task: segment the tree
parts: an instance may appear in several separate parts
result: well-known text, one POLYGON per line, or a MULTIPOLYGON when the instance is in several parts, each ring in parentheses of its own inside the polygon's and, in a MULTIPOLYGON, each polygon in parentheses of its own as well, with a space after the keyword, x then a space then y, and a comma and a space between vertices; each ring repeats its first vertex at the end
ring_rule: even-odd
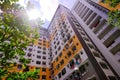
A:
MULTIPOLYGON (((108 23, 113 25, 114 26, 115 26, 119 28, 120 28, 120 10, 112 10, 114 11, 110 11, 108 14, 108 23)), ((120 4, 120 0, 105 0, 105 3, 109 4, 110 6, 114 8, 118 5, 120 4)))
POLYGON ((14 69, 14 66, 16 66, 16 64, 15 60, 14 60, 16 56, 19 56, 20 63, 24 66, 27 66, 25 65, 31 61, 29 60, 24 58, 25 53, 24 50, 29 44, 33 44, 35 39, 37 39, 39 35, 38 34, 37 32, 38 28, 39 27, 31 28, 30 21, 29 22, 28 17, 25 9, 19 5, 14 2, 16 2, 19 0, 2 0, 4 1, 0 1, 0 8, 2 11, 2 12, 0 16, 0 79, 4 77, 9 80, 21 80, 19 79, 26 80, 28 78, 36 78, 38 71, 30 72, 22 72, 24 73, 16 72, 10 72, 10 69, 14 69))
POLYGON ((103 0, 101 1, 108 4, 112 7, 116 7, 120 2, 120 0, 103 0))
POLYGON ((108 16, 108 23, 113 25, 119 28, 120 28, 120 10, 116 10, 114 11, 110 11, 108 14, 109 18, 108 16))

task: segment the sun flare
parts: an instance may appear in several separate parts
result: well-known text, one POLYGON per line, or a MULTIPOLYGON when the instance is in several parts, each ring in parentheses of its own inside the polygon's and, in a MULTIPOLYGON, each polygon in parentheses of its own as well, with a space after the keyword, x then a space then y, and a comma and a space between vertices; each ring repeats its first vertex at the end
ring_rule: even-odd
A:
POLYGON ((27 12, 30 20, 36 19, 40 17, 40 14, 38 10, 37 9, 33 9, 31 10, 30 10, 27 12))

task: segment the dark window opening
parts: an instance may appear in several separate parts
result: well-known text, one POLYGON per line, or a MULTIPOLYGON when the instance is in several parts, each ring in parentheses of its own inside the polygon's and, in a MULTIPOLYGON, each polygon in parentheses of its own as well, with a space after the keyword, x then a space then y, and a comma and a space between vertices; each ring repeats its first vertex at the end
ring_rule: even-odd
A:
POLYGON ((37 58, 41 59, 40 58, 42 57, 38 55, 37 54, 37 58))
POLYGON ((72 54, 70 51, 69 51, 67 54, 69 58, 72 54))
POLYGON ((29 48, 29 51, 32 51, 32 48, 29 48))
POLYGON ((58 57, 57 56, 56 61, 58 61, 58 57))
POLYGON ((22 68, 22 65, 20 63, 17 68, 19 70, 23 69, 22 68))
POLYGON ((36 61, 36 64, 41 64, 41 62, 40 61, 36 61))
POLYGON ((62 75, 64 75, 66 73, 66 69, 64 68, 62 71, 62 75))
POLYGON ((81 65, 79 69, 81 73, 82 75, 85 71, 86 72, 85 66, 83 64, 82 67, 81 65))
POLYGON ((108 76, 109 80, 118 80, 113 76, 108 76))
POLYGON ((68 49, 69 47, 68 43, 67 45, 66 43, 65 48, 68 49))
POLYGON ((37 51, 37 53, 41 53, 41 51, 37 51))
POLYGON ((58 51, 60 51, 61 47, 60 48, 59 46, 58 51))
POLYGON ((60 74, 59 72, 58 77, 61 78, 61 73, 60 74))
POLYGON ((46 72, 46 68, 42 68, 42 72, 46 72))
POLYGON ((43 52, 43 54, 46 54, 46 52, 43 52))
POLYGON ((60 58, 62 55, 62 51, 59 55, 60 58))
POLYGON ((43 55, 43 59, 46 59, 45 55, 44 57, 43 55))
POLYGON ((102 63, 100 62, 101 67, 105 69, 108 69, 107 65, 104 63, 102 63))
POLYGON ((75 67, 74 64, 75 64, 74 60, 72 60, 68 63, 70 64, 70 68, 74 68, 75 67))
POLYGON ((46 79, 46 75, 42 75, 42 79, 46 79))
POLYGON ((42 49, 40 48, 42 47, 38 46, 39 49, 42 49))
POLYGON ((59 69, 60 68, 60 64, 59 63, 56 67, 56 69, 59 69))
POLYGON ((64 60, 62 59, 60 62, 61 66, 62 65, 64 64, 64 60))
POLYGON ((46 62, 42 62, 42 65, 46 65, 46 62))
POLYGON ((28 53, 27 56, 30 57, 31 57, 31 53, 28 53))
POLYGON ((76 51, 76 47, 75 45, 72 49, 73 52, 76 51))

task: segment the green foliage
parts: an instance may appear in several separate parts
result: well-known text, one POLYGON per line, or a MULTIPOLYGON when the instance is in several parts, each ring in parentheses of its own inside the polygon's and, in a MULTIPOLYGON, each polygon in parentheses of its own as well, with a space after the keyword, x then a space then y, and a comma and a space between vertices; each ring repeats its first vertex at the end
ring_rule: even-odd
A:
POLYGON ((35 70, 33 71, 29 71, 22 73, 24 72, 15 72, 9 73, 6 79, 9 80, 27 80, 28 78, 33 80, 38 79, 38 76, 37 76, 39 72, 39 70, 35 70))
POLYGON ((29 59, 24 58, 25 53, 24 50, 30 43, 34 43, 34 40, 38 38, 39 35, 38 32, 39 29, 37 28, 41 25, 40 24, 36 27, 32 28, 30 23, 31 23, 28 19, 27 13, 25 9, 19 5, 14 2, 16 2, 19 0, 2 0, 4 1, 0 1, 0 8, 3 12, 0 16, 0 80, 4 77, 7 77, 7 80, 21 80, 19 79, 26 80, 29 76, 29 78, 33 78, 32 80, 37 77, 34 76, 37 74, 36 71, 30 72, 25 72, 21 73, 17 72, 9 72, 9 70, 15 69, 12 67, 16 66, 16 63, 14 62, 14 58, 17 56, 21 57, 20 58, 19 62, 25 66, 27 66, 25 65, 31 61, 29 59), (10 65, 13 64, 15 65, 10 65))
MULTIPOLYGON (((110 11, 108 14, 108 23, 111 24, 116 27, 120 28, 120 10, 113 10, 115 11, 110 11)), ((114 8, 118 5, 120 4, 120 0, 104 0, 104 2, 109 4, 110 6, 114 8)))
POLYGON ((116 11, 112 11, 108 13, 108 17, 109 15, 108 19, 108 23, 113 25, 119 28, 120 28, 120 10, 114 10, 116 11))
POLYGON ((116 7, 119 3, 120 5, 120 0, 102 0, 102 2, 107 3, 112 7, 116 7))
POLYGON ((33 71, 19 72, 11 72, 7 70, 2 68, 2 70, 0 67, 0 80, 4 77, 6 77, 7 80, 27 80, 29 77, 30 80, 34 80, 38 79, 38 76, 40 71, 41 70, 37 69, 33 71))
POLYGON ((110 6, 114 7, 118 5, 119 3, 120 5, 120 0, 110 0, 110 6))

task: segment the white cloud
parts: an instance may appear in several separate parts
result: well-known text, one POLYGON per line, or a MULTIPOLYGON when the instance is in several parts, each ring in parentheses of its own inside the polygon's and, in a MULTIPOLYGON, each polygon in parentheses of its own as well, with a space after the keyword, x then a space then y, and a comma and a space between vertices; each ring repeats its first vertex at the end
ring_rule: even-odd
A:
MULTIPOLYGON (((49 21, 51 21, 52 18, 59 4, 59 3, 69 8, 71 8, 76 0, 30 0, 31 1, 34 3, 35 3, 36 7, 39 12, 39 16, 42 20, 46 22, 46 20, 49 21)), ((30 1, 28 0, 20 0, 19 3, 23 6, 25 7, 27 2, 28 1, 30 1)), ((31 16, 34 17, 33 15, 31 16)), ((31 13, 33 14, 35 13, 31 13)))
POLYGON ((42 13, 42 17, 48 20, 49 22, 52 18, 52 17, 54 14, 59 4, 58 0, 40 0, 39 3, 40 1, 41 10, 43 14, 42 13))

